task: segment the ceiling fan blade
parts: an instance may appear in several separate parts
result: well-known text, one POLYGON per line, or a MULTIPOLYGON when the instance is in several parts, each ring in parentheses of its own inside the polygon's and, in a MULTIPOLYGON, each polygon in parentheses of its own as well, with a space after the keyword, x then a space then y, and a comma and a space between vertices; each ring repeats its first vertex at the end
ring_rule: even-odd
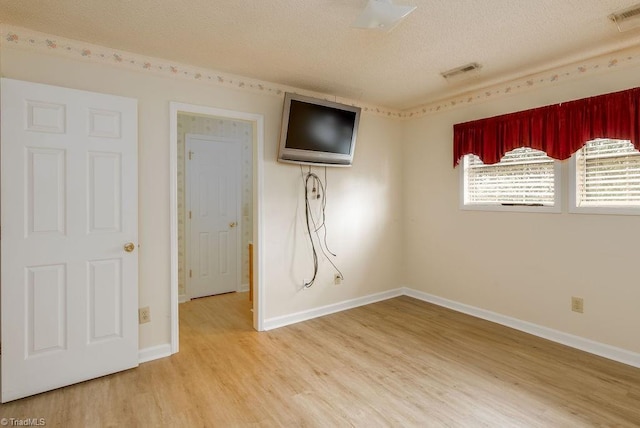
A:
POLYGON ((356 28, 373 29, 383 31, 389 31, 393 28, 404 18, 417 8, 413 6, 394 5, 390 0, 369 0, 367 5, 363 11, 353 23, 351 26, 356 28))

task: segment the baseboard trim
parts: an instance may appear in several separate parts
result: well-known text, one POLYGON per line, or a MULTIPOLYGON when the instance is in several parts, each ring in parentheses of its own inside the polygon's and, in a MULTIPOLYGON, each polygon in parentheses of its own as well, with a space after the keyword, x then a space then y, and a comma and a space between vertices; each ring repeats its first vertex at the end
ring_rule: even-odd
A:
POLYGON ((340 302, 316 308, 287 315, 266 319, 264 322, 264 330, 270 330, 319 317, 370 304, 385 300, 403 295, 403 288, 396 289, 361 297, 340 302))
POLYGON ((154 360, 170 356, 171 354, 171 344, 165 344, 145 348, 139 350, 139 362, 140 364, 148 362, 154 360))
MULTIPOLYGON (((403 287, 344 301, 287 315, 265 319, 264 324, 264 330, 270 330, 323 316, 405 295, 420 300, 486 320, 586 352, 635 367, 640 369, 640 354, 546 327, 441 297, 407 287, 403 287)), ((143 363, 171 355, 171 344, 164 344, 139 350, 139 362, 143 363)), ((190 300, 186 295, 180 295, 180 304, 190 300)))
POLYGON ((524 332, 561 344, 635 367, 640 368, 640 354, 587 339, 567 333, 514 318, 476 307, 450 300, 406 287, 402 290, 404 295, 447 308, 524 332))
POLYGON ((191 300, 189 296, 185 294, 180 294, 178 297, 178 302, 181 303, 185 303, 191 300))
POLYGON ((250 284, 243 284, 239 286, 238 291, 239 292, 248 292, 250 288, 249 285, 250 284))

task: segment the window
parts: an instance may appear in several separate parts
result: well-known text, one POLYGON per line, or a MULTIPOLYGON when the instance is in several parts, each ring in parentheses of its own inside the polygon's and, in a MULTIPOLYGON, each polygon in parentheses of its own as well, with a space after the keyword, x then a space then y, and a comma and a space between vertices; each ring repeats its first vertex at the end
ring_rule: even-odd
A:
POLYGON ((573 157, 572 164, 572 195, 571 208, 573 212, 614 213, 623 214, 640 214, 640 152, 627 140, 603 139, 598 139, 587 142, 573 157))
POLYGON ((478 156, 470 154, 464 156, 462 166, 462 208, 468 209, 522 211, 535 211, 560 212, 559 193, 558 181, 560 176, 558 163, 541 151, 529 148, 519 148, 506 153, 499 163, 490 165, 484 165, 478 156))

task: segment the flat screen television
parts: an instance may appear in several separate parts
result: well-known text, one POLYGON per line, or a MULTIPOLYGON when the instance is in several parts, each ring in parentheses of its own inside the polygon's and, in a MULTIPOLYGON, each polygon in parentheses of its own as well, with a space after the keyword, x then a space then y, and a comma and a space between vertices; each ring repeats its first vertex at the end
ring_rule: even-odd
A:
POLYGON ((285 98, 278 160, 281 162, 330 166, 348 166, 352 165, 361 108, 290 93, 286 93, 285 98))

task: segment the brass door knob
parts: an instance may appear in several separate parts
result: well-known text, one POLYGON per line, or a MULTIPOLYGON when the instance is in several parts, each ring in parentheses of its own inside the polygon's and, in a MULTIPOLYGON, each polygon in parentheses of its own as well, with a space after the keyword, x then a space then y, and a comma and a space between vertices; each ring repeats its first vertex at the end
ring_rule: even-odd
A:
POLYGON ((237 222, 230 222, 229 225, 230 228, 233 228, 237 226, 237 222))
POLYGON ((130 242, 124 245, 124 250, 127 252, 133 252, 135 248, 135 247, 134 243, 130 242))

